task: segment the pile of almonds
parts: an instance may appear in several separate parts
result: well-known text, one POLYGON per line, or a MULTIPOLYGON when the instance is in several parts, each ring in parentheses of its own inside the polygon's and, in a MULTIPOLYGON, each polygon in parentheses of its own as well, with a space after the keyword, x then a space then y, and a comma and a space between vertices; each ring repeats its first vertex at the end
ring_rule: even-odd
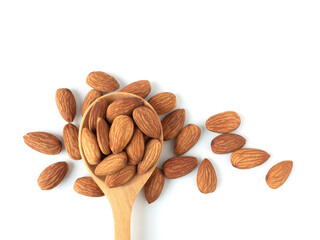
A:
MULTIPOLYGON (((174 139, 173 152, 175 156, 165 161, 161 168, 156 168, 144 187, 145 198, 149 204, 153 202, 160 196, 166 179, 175 179, 186 175, 194 170, 198 164, 197 158, 185 155, 199 140, 201 133, 200 127, 193 124, 185 125, 185 109, 175 109, 176 105, 176 98, 174 94, 167 92, 158 93, 150 98, 148 102, 153 108, 155 112, 143 104, 143 99, 147 97, 151 90, 150 81, 142 80, 134 82, 119 90, 139 96, 115 100, 111 103, 107 103, 102 96, 107 93, 117 90, 120 86, 115 78, 103 72, 93 72, 88 75, 86 82, 92 88, 86 96, 83 102, 81 112, 83 116, 91 104, 95 102, 90 111, 88 126, 83 129, 81 139, 84 154, 89 164, 95 167, 94 174, 105 178, 105 182, 108 187, 117 187, 130 181, 135 174, 143 174, 152 168, 159 160, 162 148, 161 137, 161 124, 163 131, 163 141, 174 139), (163 115, 167 114, 161 121, 157 115, 163 115)), ((212 139, 211 146, 212 152, 216 154, 224 154, 231 153, 231 162, 234 167, 241 169, 249 169, 260 165, 269 159, 270 155, 262 150, 250 148, 243 148, 246 143, 246 139, 239 135, 231 133, 239 127, 241 120, 237 113, 230 111, 214 115, 206 121, 205 126, 210 131, 222 134, 212 139)), ((56 105, 63 119, 68 122, 63 129, 63 140, 66 151, 71 159, 76 160, 81 159, 78 138, 80 129, 72 123, 76 115, 76 101, 70 89, 63 88, 56 91, 56 105)), ((62 143, 56 136, 45 132, 30 132, 23 137, 26 145, 39 152, 52 155, 59 154, 62 149, 62 143)), ((38 183, 41 189, 48 190, 57 186, 64 178, 68 170, 68 162, 57 162, 45 168, 38 178, 38 183)), ((197 184, 201 193, 211 193, 215 191, 217 184, 217 178, 215 169, 211 162, 205 158, 199 166, 197 176, 197 184)), ((283 161, 272 167, 266 175, 266 181, 269 187, 278 188, 284 183, 290 174, 293 165, 292 161, 283 161)), ((81 177, 75 181, 74 190, 83 195, 93 197, 103 196, 103 193, 91 177, 81 177)))

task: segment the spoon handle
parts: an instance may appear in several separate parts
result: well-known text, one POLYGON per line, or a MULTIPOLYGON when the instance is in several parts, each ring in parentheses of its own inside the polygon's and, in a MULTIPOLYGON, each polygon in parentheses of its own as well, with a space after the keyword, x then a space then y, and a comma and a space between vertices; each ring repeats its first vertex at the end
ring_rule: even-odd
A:
POLYGON ((121 202, 119 198, 119 201, 113 202, 111 204, 114 220, 115 240, 130 240, 130 230, 131 218, 132 206, 133 204, 129 201, 124 201, 124 199, 121 200, 121 202))

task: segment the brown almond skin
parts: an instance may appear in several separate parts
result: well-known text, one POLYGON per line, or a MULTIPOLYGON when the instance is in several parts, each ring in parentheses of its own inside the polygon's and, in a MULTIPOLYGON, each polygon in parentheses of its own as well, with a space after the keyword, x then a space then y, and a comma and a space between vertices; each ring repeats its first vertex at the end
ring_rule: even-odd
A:
POLYGON ((61 88, 56 91, 56 95, 55 98, 57 107, 60 113, 64 120, 68 122, 72 122, 74 120, 76 113, 76 102, 74 96, 70 90, 66 88, 61 88))
POLYGON ((269 159, 270 155, 266 152, 262 150, 249 148, 243 148, 232 153, 231 158, 231 162, 234 167, 241 169, 249 169, 260 165, 267 161, 269 159))
POLYGON ((118 171, 126 166, 127 162, 127 156, 125 152, 123 152, 116 154, 112 154, 108 156, 102 161, 98 164, 94 171, 97 176, 104 176, 112 174, 118 171))
POLYGON ((130 116, 135 108, 136 108, 142 105, 143 101, 141 98, 123 98, 125 99, 120 99, 116 100, 109 105, 107 109, 106 116, 107 119, 109 123, 112 123, 115 118, 120 115, 125 115, 130 116))
POLYGON ((71 159, 76 160, 77 160, 81 159, 81 155, 80 153, 78 140, 79 130, 76 126, 70 123, 68 123, 63 129, 63 138, 66 151, 71 159))
POLYGON ((74 190, 78 193, 85 196, 92 197, 99 197, 104 196, 104 194, 99 187, 92 178, 93 177, 81 177, 76 180, 74 184, 74 190))
POLYGON ((100 162, 101 158, 101 154, 102 155, 98 144, 96 136, 87 128, 83 128, 81 138, 83 151, 89 164, 94 165, 96 165, 100 162))
POLYGON ((169 112, 173 110, 176 106, 176 97, 173 93, 167 92, 161 92, 163 93, 159 93, 151 97, 148 102, 150 103, 157 113, 159 115, 161 115, 169 112))
POLYGON ((163 130, 163 140, 165 141, 170 140, 177 136, 183 127, 185 120, 185 110, 183 109, 177 109, 169 114, 161 121, 163 130))
POLYGON ((82 110, 81 108, 82 117, 85 113, 85 112, 92 103, 97 99, 103 95, 102 92, 94 89, 93 89, 89 91, 85 97, 83 102, 82 105, 82 110))
POLYGON ((178 156, 179 156, 187 152, 188 151, 196 144, 200 137, 201 133, 201 129, 197 126, 193 124, 188 124, 190 125, 185 126, 179 134, 176 139, 174 146, 174 154, 178 156))
POLYGON ((213 153, 220 154, 224 154, 233 152, 242 148, 246 143, 246 139, 239 135, 235 134, 223 134, 214 138, 211 143, 211 148, 213 153))
POLYGON ((143 106, 140 106, 133 111, 133 117, 134 121, 141 131, 146 135, 152 138, 157 138, 160 136, 161 132, 161 123, 158 117, 152 110, 147 107, 143 106))
POLYGON ((134 131, 133 137, 127 146, 125 150, 127 154, 128 158, 128 164, 131 165, 136 165, 141 161, 145 151, 145 146, 144 135, 139 128, 136 127, 134 131))
POLYGON ((161 193, 164 186, 165 180, 165 178, 161 169, 156 167, 154 171, 146 183, 144 187, 144 191, 145 199, 147 200, 148 204, 150 204, 156 200, 157 200, 161 193))
POLYGON ((120 87, 119 84, 115 78, 108 74, 104 72, 98 71, 94 71, 96 72, 91 72, 88 76, 86 80, 86 83, 91 87, 99 91, 106 92, 111 92, 116 90, 120 87))
POLYGON ((277 189, 278 188, 284 184, 288 178, 292 170, 293 166, 293 162, 291 161, 282 161, 273 166, 268 172, 266 176, 266 182, 269 187, 273 189, 277 189))
POLYGON ((111 175, 107 175, 105 179, 106 186, 110 188, 111 188, 123 185, 128 182, 132 179, 136 172, 136 166, 127 165, 127 166, 115 173, 111 175))
POLYGON ((49 133, 43 132, 31 132, 24 135, 24 142, 31 148, 41 153, 47 154, 50 155, 55 155, 60 153, 62 149, 62 144, 60 140, 55 136, 49 133))
POLYGON ((108 106, 107 102, 103 99, 100 99, 96 101, 92 107, 89 118, 89 129, 94 132, 96 131, 96 127, 97 121, 99 117, 104 118, 105 118, 106 112, 108 106))
POLYGON ((43 170, 38 179, 38 183, 39 187, 43 190, 50 190, 54 188, 58 185, 59 185, 65 176, 68 170, 68 166, 67 162, 58 162, 49 166, 43 170))
POLYGON ((109 155, 111 152, 109 145, 109 126, 105 120, 103 118, 99 117, 97 121, 96 130, 97 139, 99 147, 101 151, 104 155, 109 155))
POLYGON ((109 144, 110 148, 113 153, 119 153, 123 151, 123 150, 127 145, 130 141, 133 135, 134 131, 134 124, 132 120, 129 116, 124 115, 120 115, 114 119, 113 123, 110 128, 109 135, 109 144))
POLYGON ((186 175, 193 171, 193 169, 197 166, 198 162, 197 158, 188 156, 181 156, 179 157, 174 157, 169 159, 165 161, 162 167, 165 177, 169 179, 175 179, 186 175))
POLYGON ((137 169, 137 173, 139 174, 143 174, 150 170, 158 161, 160 157, 162 148, 161 142, 157 139, 152 139, 148 141, 145 148, 145 152, 143 158, 139 163, 137 169))
POLYGON ((200 164, 198 169, 197 178, 197 184, 199 191, 205 194, 211 193, 215 191, 216 190, 217 182, 217 178, 215 170, 212 164, 208 159, 204 159, 200 164))
POLYGON ((239 126, 241 122, 240 116, 235 112, 231 111, 227 111, 212 116, 207 120, 205 124, 207 129, 210 131, 220 133, 228 133, 233 131, 237 129, 239 126))
POLYGON ((147 80, 141 80, 134 82, 128 85, 119 91, 121 92, 125 92, 134 94, 142 98, 146 98, 150 92, 151 90, 151 85, 149 81, 147 80))

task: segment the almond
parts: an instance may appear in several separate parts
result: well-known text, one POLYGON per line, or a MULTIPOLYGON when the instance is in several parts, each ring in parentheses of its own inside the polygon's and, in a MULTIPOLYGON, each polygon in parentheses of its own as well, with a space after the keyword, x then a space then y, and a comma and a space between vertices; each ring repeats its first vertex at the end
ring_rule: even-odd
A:
POLYGON ((115 118, 120 115, 126 115, 130 116, 135 108, 142 105, 143 101, 141 98, 122 98, 124 99, 120 99, 116 100, 110 104, 108 108, 107 107, 106 117, 109 123, 112 123, 115 118))
POLYGON ((127 157, 125 152, 123 152, 116 154, 112 154, 106 157, 103 161, 98 164, 94 171, 97 176, 104 176, 112 174, 118 171, 126 166, 127 161, 127 157))
POLYGON ((85 97, 83 102, 82 105, 82 111, 81 109, 82 117, 85 113, 85 112, 90 105, 97 99, 103 95, 102 93, 103 92, 93 89, 89 91, 85 97))
POLYGON ((74 190, 78 193, 85 196, 92 197, 99 197, 104 196, 104 194, 99 187, 92 178, 93 177, 81 177, 76 180, 74 184, 74 190))
POLYGON ((235 134, 223 134, 214 138, 211 143, 211 148, 213 153, 220 154, 224 154, 233 152, 241 148, 245 145, 246 141, 246 139, 239 135, 235 134))
POLYGON ((199 140, 201 133, 201 129, 197 126, 193 124, 188 124, 190 125, 185 126, 179 134, 176 139, 174 146, 174 154, 178 156, 183 154, 190 150, 197 142, 199 140))
POLYGON ((81 136, 82 146, 84 154, 89 164, 94 165, 96 165, 100 162, 101 158, 101 152, 95 135, 87 128, 83 128, 81 136))
POLYGON ((113 123, 110 128, 109 135, 109 144, 110 148, 113 153, 120 153, 127 145, 130 141, 133 135, 134 131, 134 125, 132 119, 128 116, 124 115, 120 115, 114 119, 113 123))
POLYGON ((106 112, 108 105, 105 99, 100 99, 96 101, 92 107, 89 118, 89 128, 91 131, 95 131, 96 130, 96 126, 98 118, 100 117, 105 118, 106 112))
POLYGON ((60 113, 64 120, 68 122, 72 122, 74 120, 76 113, 76 102, 74 96, 70 90, 66 88, 61 88, 56 91, 56 95, 55 98, 57 107, 60 113))
POLYGON ((133 137, 127 146, 125 150, 127 154, 128 158, 128 164, 131 165, 136 165, 141 161, 144 154, 145 148, 144 134, 142 133, 140 129, 136 127, 134 131, 133 137))
POLYGON ((147 107, 143 106, 140 106, 133 111, 133 117, 134 121, 141 131, 146 135, 152 138, 157 138, 160 136, 161 132, 161 125, 160 121, 158 117, 152 110, 147 107))
POLYGON ((212 164, 208 159, 204 159, 200 164, 198 169, 197 178, 197 184, 199 191, 205 194, 214 192, 216 188, 217 184, 217 178, 215 170, 212 164))
POLYGON ((143 158, 141 162, 139 162, 137 169, 138 174, 143 174, 150 170, 158 161, 160 157, 162 148, 161 142, 159 140, 155 139, 152 139, 148 141, 145 148, 145 152, 143 158))
POLYGON ((147 201, 150 204, 156 200, 157 200, 161 193, 164 186, 165 180, 165 178, 161 169, 156 167, 154 171, 146 183, 144 187, 144 194, 147 201))
POLYGON ((127 166, 115 173, 111 175, 107 175, 105 179, 105 184, 106 182, 107 187, 111 188, 123 185, 133 178, 136 172, 136 166, 127 165, 127 166))
POLYGON ((94 72, 91 72, 88 76, 86 80, 87 84, 91 87, 99 91, 106 92, 111 92, 116 90, 120 87, 119 84, 115 78, 108 74, 104 72, 98 71, 94 72))
POLYGON ((183 109, 177 109, 169 114, 162 120, 163 136, 163 140, 165 141, 170 140, 177 136, 181 130, 184 124, 185 120, 185 110, 183 109))
POLYGON ((67 162, 58 162, 49 166, 43 170, 38 179, 38 183, 39 187, 43 190, 49 190, 54 188, 58 185, 59 185, 65 176, 68 170, 68 166, 67 162))
POLYGON ((62 149, 62 144, 60 140, 55 136, 49 133, 43 132, 32 132, 27 134, 22 138, 24 138, 24 142, 31 148, 41 153, 47 154, 50 155, 55 155, 60 153, 62 149))
POLYGON ((109 147, 109 126, 105 120, 103 118, 99 117, 97 121, 96 130, 98 144, 102 153, 106 155, 108 155, 112 152, 111 151, 109 147))
POLYGON ((165 161, 162 167, 165 176, 169 179, 173 179, 178 178, 184 176, 193 171, 193 169, 197 166, 198 162, 197 158, 188 156, 182 156, 178 157, 174 157, 169 159, 165 161))
POLYGON ((81 155, 80 153, 78 140, 79 130, 76 126, 70 123, 68 123, 63 129, 63 139, 65 147, 66 150, 70 158, 74 160, 78 160, 81 159, 81 155))
POLYGON ((236 112, 231 111, 227 111, 215 115, 210 117, 206 122, 206 128, 210 131, 220 133, 227 133, 231 132, 235 130, 239 127, 240 123, 241 122, 240 117, 236 112))
POLYGON ((161 115, 169 112, 173 110, 176 106, 176 97, 173 93, 167 92, 161 92, 163 93, 159 93, 150 98, 148 102, 150 103, 157 113, 159 115, 161 115))
POLYGON ((266 176, 266 181, 269 187, 273 189, 276 189, 283 185, 288 178, 292 170, 293 164, 293 162, 291 161, 282 161, 272 167, 269 171, 266 176))
POLYGON ((131 83, 119 91, 121 92, 125 92, 134 94, 142 98, 146 98, 150 92, 151 90, 151 85, 149 81, 147 80, 142 80, 131 83))
POLYGON ((234 167, 241 169, 249 169, 258 166, 262 164, 269 159, 270 155, 266 152, 262 150, 249 148, 243 148, 232 153, 231 158, 231 162, 234 167))

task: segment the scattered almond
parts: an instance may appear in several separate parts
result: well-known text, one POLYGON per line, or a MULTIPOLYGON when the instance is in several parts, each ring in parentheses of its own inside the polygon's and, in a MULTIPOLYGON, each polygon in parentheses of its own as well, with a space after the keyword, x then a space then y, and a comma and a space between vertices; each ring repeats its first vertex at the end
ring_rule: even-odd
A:
POLYGON ((96 127, 97 121, 99 117, 104 118, 105 118, 107 108, 108 104, 107 103, 104 99, 100 99, 96 101, 92 107, 89 118, 89 129, 94 132, 96 129, 96 127))
POLYGON ((235 134, 223 134, 214 138, 211 143, 211 148, 213 153, 220 154, 224 154, 233 152, 240 149, 245 145, 246 141, 246 139, 239 135, 235 134))
POLYGON ((161 132, 161 123, 158 117, 152 110, 147 107, 143 106, 140 106, 133 111, 133 117, 134 121, 141 131, 146 135, 152 138, 157 138, 160 136, 161 132))
POLYGON ((41 153, 47 154, 50 155, 55 155, 60 153, 62 149, 62 144, 60 140, 55 136, 49 133, 43 132, 32 132, 27 134, 22 138, 24 138, 24 142, 31 148, 41 153))
POLYGON ((111 152, 109 145, 109 126, 105 120, 103 118, 99 117, 97 121, 96 130, 96 132, 98 144, 102 153, 106 155, 109 155, 111 152))
POLYGON ((55 163, 49 166, 43 170, 38 179, 38 183, 39 187, 43 190, 49 190, 54 188, 58 185, 59 185, 65 176, 68 170, 68 166, 67 162, 57 162, 59 163, 55 163))
POLYGON ((163 140, 165 141, 170 140, 177 136, 181 130, 184 124, 185 120, 185 110, 183 109, 177 109, 169 114, 161 121, 163 130, 163 140))
POLYGON ((108 74, 104 72, 98 71, 94 72, 91 72, 88 76, 86 80, 87 84, 91 87, 99 91, 106 92, 111 92, 116 90, 120 87, 119 84, 115 78, 108 74))
POLYGON ((123 152, 116 154, 112 154, 108 156, 102 161, 98 164, 94 171, 97 176, 104 176, 112 174, 118 171, 126 166, 127 161, 127 157, 125 152, 123 152))
POLYGON ((143 101, 141 98, 134 97, 131 98, 125 98, 116 100, 110 104, 108 108, 107 107, 106 117, 109 123, 112 123, 115 118, 120 115, 125 115, 130 116, 135 108, 142 105, 143 101))
POLYGON ((70 90, 66 88, 61 88, 56 91, 56 97, 55 95, 56 103, 57 107, 60 113, 64 120, 68 122, 72 122, 74 120, 76 113, 76 102, 74 96, 70 90))
POLYGON ((173 94, 169 92, 161 92, 163 93, 159 93, 150 98, 148 102, 150 103, 157 113, 159 115, 161 115, 169 112, 173 110, 176 106, 176 96, 173 94))
POLYGON ((193 171, 193 169, 197 166, 198 162, 197 158, 188 156, 182 156, 178 157, 174 157, 169 159, 165 161, 162 167, 165 176, 169 179, 173 179, 178 178, 184 176, 193 171))
POLYGON ((93 89, 89 91, 85 97, 82 105, 82 111, 81 109, 82 117, 85 113, 85 112, 90 105, 97 99, 103 95, 102 92, 94 89, 93 89))
POLYGON ((92 178, 93 177, 81 177, 76 180, 74 184, 74 190, 78 193, 85 196, 92 197, 99 197, 104 196, 104 194, 99 187, 92 178))
POLYGON ((266 181, 269 187, 273 189, 276 189, 283 185, 288 178, 292 170, 293 164, 293 162, 291 161, 282 161, 272 167, 269 171, 266 176, 266 181))
POLYGON ((197 142, 199 140, 201 133, 201 129, 197 126, 193 124, 188 124, 190 125, 185 126, 179 134, 176 139, 174 146, 174 154, 178 156, 183 154, 190 150, 197 142))
POLYGON ((96 165, 100 162, 101 158, 101 153, 97 140, 96 136, 87 128, 83 128, 81 136, 82 146, 84 154, 89 164, 94 165, 96 165))
POLYGON ((134 125, 132 119, 128 116, 124 115, 120 115, 114 119, 113 123, 110 128, 109 135, 109 144, 110 148, 113 153, 120 153, 127 145, 130 141, 133 135, 134 131, 134 125))
POLYGON ((137 169, 138 174, 143 174, 150 170, 158 161, 160 157, 162 148, 162 145, 160 141, 156 139, 152 139, 148 141, 145 148, 145 152, 143 158, 141 162, 139 162, 137 169))
POLYGON ((133 137, 127 146, 125 150, 127 154, 128 158, 128 164, 131 165, 136 165, 141 161, 145 151, 145 146, 144 135, 139 128, 136 127, 134 131, 133 137))
POLYGON ((165 180, 165 178, 161 169, 159 168, 155 168, 154 172, 152 174, 149 179, 146 183, 144 187, 144 194, 147 201, 150 204, 156 200, 157 200, 161 193, 164 186, 165 180))
POLYGON ((209 118, 206 122, 206 128, 210 131, 220 133, 227 133, 231 132, 235 130, 239 127, 240 123, 241 122, 240 117, 236 112, 231 111, 227 111, 215 115, 209 118))
POLYGON ((125 92, 134 94, 142 98, 146 98, 150 92, 151 90, 151 85, 149 81, 147 80, 141 80, 132 83, 123 88, 120 92, 125 92))
POLYGON ((215 170, 212 164, 208 159, 204 159, 200 164, 198 169, 197 178, 197 184, 199 191, 205 194, 214 192, 216 188, 217 184, 217 178, 215 170))
POLYGON ((77 160, 81 159, 81 155, 80 153, 78 139, 79 129, 74 125, 70 123, 68 123, 63 129, 63 139, 66 151, 71 159, 76 160, 77 160))
POLYGON ((266 152, 262 150, 249 148, 243 148, 232 153, 231 158, 231 162, 234 167, 241 169, 249 169, 260 165, 267 161, 269 159, 270 155, 266 152))
POLYGON ((106 182, 107 187, 111 188, 123 185, 128 182, 132 179, 136 172, 136 166, 127 165, 127 166, 115 173, 111 175, 107 175, 105 179, 105 184, 106 182))

